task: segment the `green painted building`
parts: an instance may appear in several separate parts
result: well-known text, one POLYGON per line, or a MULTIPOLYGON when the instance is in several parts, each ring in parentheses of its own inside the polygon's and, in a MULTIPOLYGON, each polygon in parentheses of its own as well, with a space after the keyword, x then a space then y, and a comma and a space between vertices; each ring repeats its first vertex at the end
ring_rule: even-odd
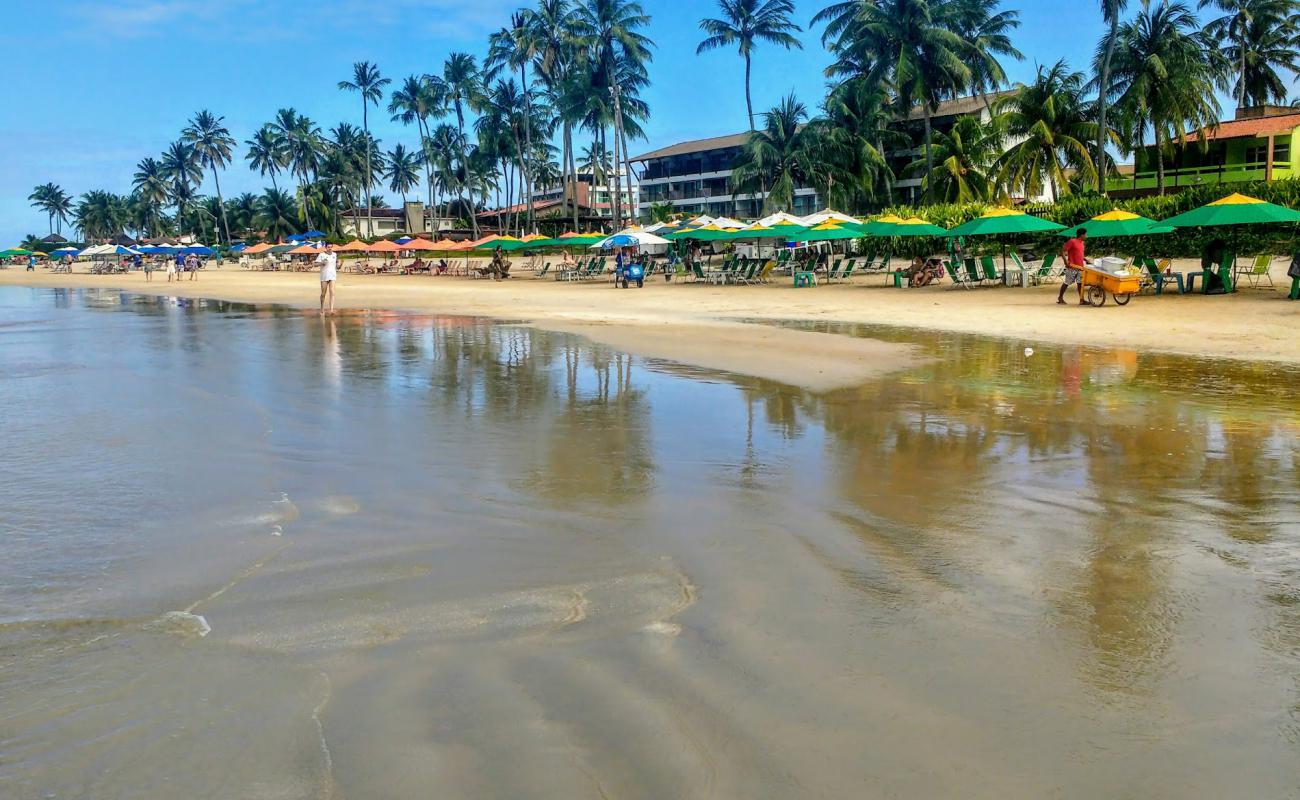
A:
MULTIPOLYGON (((1187 187, 1282 179, 1300 176, 1300 109, 1266 106, 1239 109, 1235 120, 1226 121, 1191 136, 1186 143, 1165 151, 1165 191, 1178 191, 1187 187)), ((1120 166, 1120 174, 1107 181, 1107 193, 1120 197, 1154 194, 1157 190, 1155 147, 1149 146, 1136 152, 1133 165, 1120 166)))

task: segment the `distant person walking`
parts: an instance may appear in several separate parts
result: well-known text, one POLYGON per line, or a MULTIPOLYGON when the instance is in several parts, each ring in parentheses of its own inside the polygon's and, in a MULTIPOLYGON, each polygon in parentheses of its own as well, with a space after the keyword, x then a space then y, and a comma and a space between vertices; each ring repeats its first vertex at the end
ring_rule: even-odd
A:
POLYGON ((315 262, 319 267, 320 273, 320 312, 322 316, 334 313, 335 285, 337 278, 337 254, 327 250, 317 255, 315 262))
POLYGON ((1077 288, 1080 305, 1086 305, 1083 295, 1082 270, 1086 263, 1085 251, 1087 232, 1085 228, 1079 228, 1074 237, 1068 240, 1063 246, 1062 253, 1064 264, 1062 285, 1058 297, 1057 304, 1066 304, 1064 297, 1067 288, 1074 284, 1077 288))
POLYGON ((184 267, 184 256, 180 254, 176 254, 174 258, 168 261, 167 274, 168 282, 171 283, 174 277, 179 282, 184 267))

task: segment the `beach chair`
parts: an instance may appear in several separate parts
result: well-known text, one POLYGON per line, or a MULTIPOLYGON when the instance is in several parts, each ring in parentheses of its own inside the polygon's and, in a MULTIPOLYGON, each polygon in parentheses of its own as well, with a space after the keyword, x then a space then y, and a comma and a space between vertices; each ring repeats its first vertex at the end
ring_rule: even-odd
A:
POLYGON ((534 276, 536 278, 544 278, 548 274, 551 265, 550 262, 545 262, 541 270, 537 271, 534 276))
POLYGON ((850 259, 843 269, 840 275, 840 282, 848 282, 853 275, 856 267, 857 261, 856 259, 850 259))
POLYGON ((980 265, 985 280, 994 284, 1000 283, 1002 280, 992 255, 985 255, 980 257, 980 265))
POLYGON ((755 282, 759 284, 766 284, 771 282, 771 274, 777 266, 776 260, 766 260, 763 264, 755 278, 755 282))
POLYGON ((968 276, 961 270, 950 259, 943 262, 948 275, 955 286, 959 286, 968 289, 973 288, 968 276))
POLYGON ((709 282, 709 279, 704 270, 703 264, 698 260, 691 263, 691 274, 693 278, 692 282, 696 283, 709 282))
POLYGON ((1031 272, 1029 278, 1031 285, 1039 285, 1049 281, 1053 276, 1053 268, 1058 254, 1053 252, 1046 257, 1036 270, 1031 272))
POLYGON ((977 265, 976 258, 970 257, 963 260, 963 267, 968 277, 970 285, 981 285, 986 279, 981 273, 977 265))
POLYGON ((753 285, 756 281, 755 279, 759 269, 763 263, 760 259, 749 259, 743 275, 739 276, 738 280, 746 285, 753 285))
POLYGON ((1274 284, 1271 278, 1270 269, 1273 257, 1266 255, 1254 257, 1248 266, 1238 274, 1238 278, 1244 276, 1251 288, 1261 288, 1260 281, 1268 281, 1268 288, 1273 288, 1274 284))
POLYGON ((1171 283, 1176 284, 1179 294, 1183 294, 1185 289, 1182 275, 1177 273, 1165 274, 1161 267, 1152 257, 1142 257, 1139 261, 1146 274, 1142 278, 1140 285, 1140 291, 1150 288, 1154 289, 1156 295, 1162 294, 1166 284, 1171 283))
POLYGON ((842 259, 836 259, 827 270, 824 280, 827 283, 833 283, 839 279, 842 259))

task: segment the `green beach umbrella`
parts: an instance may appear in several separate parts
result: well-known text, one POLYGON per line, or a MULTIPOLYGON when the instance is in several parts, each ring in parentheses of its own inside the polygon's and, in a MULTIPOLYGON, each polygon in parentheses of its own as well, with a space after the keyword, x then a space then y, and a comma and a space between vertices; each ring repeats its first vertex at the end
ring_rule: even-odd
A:
POLYGON ((862 230, 843 225, 828 222, 806 230, 790 237, 790 241, 801 242, 812 242, 857 239, 865 237, 862 230))
POLYGON ((1086 229, 1089 238, 1105 238, 1160 234, 1173 232, 1173 228, 1139 215, 1117 209, 1092 218, 1081 224, 1064 229, 1058 235, 1062 237, 1073 237, 1079 228, 1086 229))
POLYGON ((713 225, 709 225, 668 235, 664 237, 673 240, 681 240, 714 241, 729 239, 731 231, 713 225))
POLYGON ((1055 232, 1062 230, 1065 226, 1020 212, 1004 208, 993 208, 975 219, 948 231, 948 236, 975 236, 1026 233, 1055 232))
POLYGON ((1160 226, 1176 228, 1300 222, 1300 212, 1240 194, 1233 194, 1219 200, 1160 222, 1160 226))
POLYGON ((904 222, 903 218, 893 214, 887 214, 876 220, 873 220, 860 226, 856 226, 850 223, 841 223, 843 227, 857 228, 863 232, 866 236, 889 236, 894 227, 899 223, 904 222))
POLYGON ((894 224, 891 231, 886 235, 901 237, 940 237, 949 235, 949 231, 943 227, 932 224, 919 218, 913 217, 894 224))

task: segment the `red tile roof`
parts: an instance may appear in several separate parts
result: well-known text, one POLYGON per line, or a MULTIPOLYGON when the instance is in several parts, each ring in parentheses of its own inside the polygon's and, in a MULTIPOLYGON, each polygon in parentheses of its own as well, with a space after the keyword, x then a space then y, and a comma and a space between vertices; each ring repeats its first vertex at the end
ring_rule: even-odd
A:
MULTIPOLYGON (((1246 119, 1223 122, 1204 131, 1207 141, 1251 137, 1266 137, 1271 134, 1288 133, 1300 126, 1300 112, 1296 113, 1255 119, 1246 119)), ((1198 133, 1189 138, 1199 138, 1198 133)))

